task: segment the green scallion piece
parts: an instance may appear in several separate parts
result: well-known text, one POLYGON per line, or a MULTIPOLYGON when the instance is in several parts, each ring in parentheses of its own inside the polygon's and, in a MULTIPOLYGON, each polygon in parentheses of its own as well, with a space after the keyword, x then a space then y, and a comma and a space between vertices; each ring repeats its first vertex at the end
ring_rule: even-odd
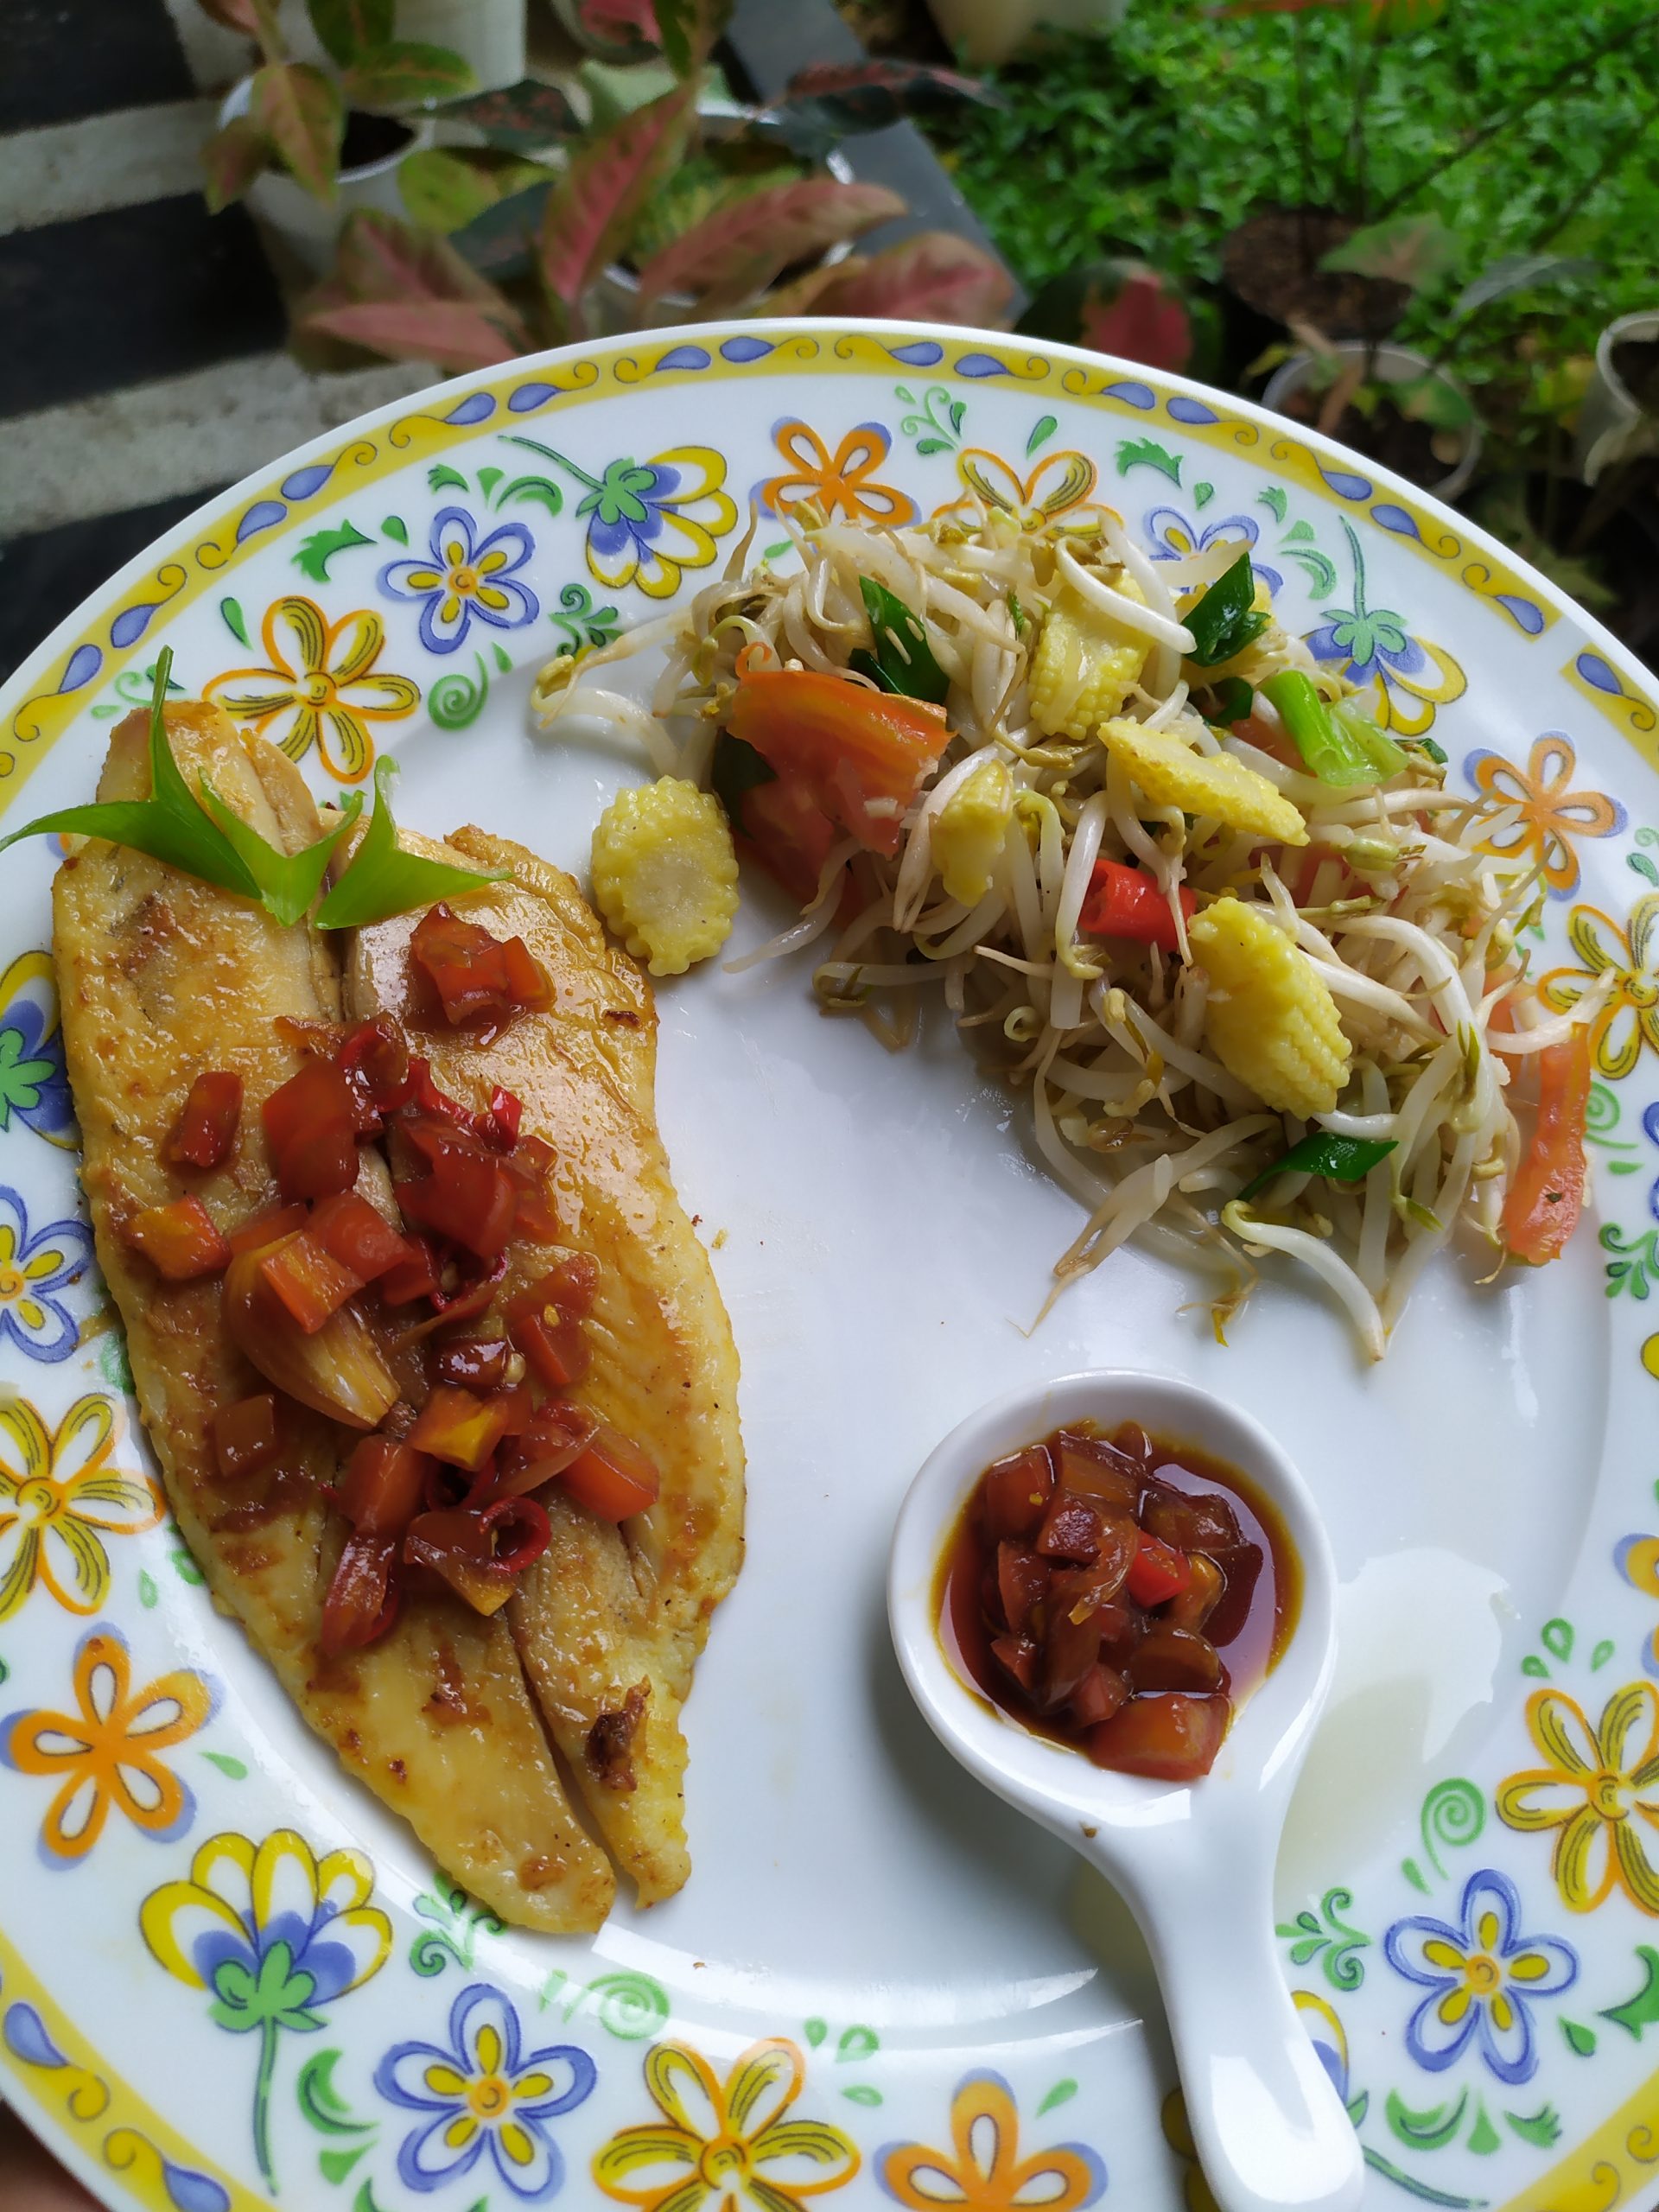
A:
POLYGON ((1366 1140, 1320 1130, 1309 1135, 1262 1172, 1238 1193, 1239 1201, 1248 1201, 1266 1185, 1282 1174, 1301 1173, 1342 1183, 1357 1182, 1397 1147, 1395 1141, 1366 1140))
POLYGON ((1258 688, 1276 709, 1310 772, 1326 784, 1341 788, 1376 783, 1379 772, 1361 742, 1338 721, 1306 673, 1298 670, 1283 670, 1267 678, 1258 688))

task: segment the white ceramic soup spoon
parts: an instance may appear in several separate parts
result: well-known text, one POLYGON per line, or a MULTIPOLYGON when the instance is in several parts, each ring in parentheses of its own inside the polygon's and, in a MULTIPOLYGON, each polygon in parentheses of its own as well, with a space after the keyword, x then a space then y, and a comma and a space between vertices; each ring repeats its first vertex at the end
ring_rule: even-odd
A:
POLYGON ((1334 1659, 1334 1571, 1326 1537, 1307 1491, 1285 1453, 1255 1421, 1189 1382, 1127 1370, 1099 1370, 1020 1389, 970 1415, 938 1446, 915 1478, 899 1515, 889 1567, 889 1618, 901 1669, 922 1713, 946 1747, 981 1782, 1070 1844, 1120 1891, 1144 1930, 1166 2001, 1192 2133, 1205 2173, 1224 2212, 1352 2212, 1363 2191, 1363 2164, 1357 2136, 1295 2012, 1275 1952, 1271 1883, 1287 1805, 1332 1678, 1334 1659), (1128 1421, 1236 1466, 1275 1509, 1301 1565, 1300 1607, 1285 1649, 1262 1683, 1241 1703, 1211 1773, 1193 1784, 1170 1783, 1108 1770, 1003 1714, 960 1675, 940 1642, 937 1611, 942 1557, 976 1481, 990 1464, 1065 1426, 1089 1420, 1108 1431, 1128 1421))

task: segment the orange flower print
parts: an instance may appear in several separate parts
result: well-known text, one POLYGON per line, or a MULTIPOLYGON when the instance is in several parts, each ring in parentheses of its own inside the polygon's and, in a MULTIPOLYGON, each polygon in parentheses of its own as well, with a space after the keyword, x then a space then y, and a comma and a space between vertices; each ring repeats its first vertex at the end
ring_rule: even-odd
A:
POLYGON ((407 718, 420 702, 420 687, 404 676, 373 672, 385 640, 380 616, 366 609, 347 613, 331 624, 315 601, 292 594, 275 602, 267 610, 260 632, 268 665, 226 671, 208 682, 203 694, 299 761, 315 746, 326 772, 339 782, 357 783, 366 776, 375 757, 369 724, 407 718))
POLYGON ((1106 2188, 1107 2172, 1098 2155, 1084 2145, 1072 2143, 1020 2156, 1018 2112, 1013 2093, 1003 2077, 989 2072, 967 2075, 957 2087, 950 2106, 951 2149, 939 2151, 914 2142, 893 2145, 880 2154, 877 2177, 887 2194, 912 2212, 1079 2212, 1096 2202, 1106 2188))
POLYGON ((889 432, 875 422, 858 424, 842 438, 833 457, 819 435, 798 419, 785 419, 774 426, 773 438, 780 454, 793 468, 759 485, 755 494, 763 507, 781 516, 810 499, 816 502, 826 517, 894 526, 913 522, 918 512, 913 500, 895 488, 873 480, 873 473, 886 459, 892 443, 889 432))
POLYGON ((98 1842, 112 1808, 154 1840, 170 1841, 187 1832, 195 1812, 193 1793, 158 1756, 198 1732, 215 1710, 215 1694, 203 1677, 189 1670, 174 1670, 135 1690, 126 1643, 114 1630, 104 1628, 84 1637, 76 1654, 73 1675, 74 1713, 41 1710, 18 1713, 0 1726, 0 1759, 16 1772, 55 1780, 60 1786, 43 1821, 39 1847, 49 1865, 83 1859, 98 1842))
POLYGON ((1577 838, 1599 839, 1623 830, 1627 819, 1624 806, 1601 792, 1570 788, 1576 765, 1575 749, 1563 734, 1548 733, 1535 741, 1525 769, 1491 751, 1473 753, 1465 762, 1465 772, 1493 812, 1520 813, 1486 840, 1480 849, 1510 859, 1526 858, 1539 867, 1551 897, 1569 898, 1580 886, 1580 865, 1573 844, 1577 838))
POLYGON ((1539 979, 1539 995, 1553 1012, 1568 1012, 1592 988, 1605 994, 1589 1024, 1591 1054, 1598 1073, 1607 1081, 1622 1080, 1636 1068, 1644 1046, 1659 1053, 1659 893, 1649 893, 1636 903, 1623 930, 1603 911, 1586 904, 1573 907, 1567 934, 1581 965, 1554 969, 1539 979))
POLYGON ((988 451, 969 448, 957 454, 957 470, 966 495, 936 511, 938 515, 987 509, 1008 514, 1017 520, 1022 531, 1033 531, 1067 515, 1079 523, 1096 520, 1103 510, 1088 503, 1098 480, 1096 464, 1079 452, 1069 450, 1047 454, 1023 480, 1011 464, 988 451))

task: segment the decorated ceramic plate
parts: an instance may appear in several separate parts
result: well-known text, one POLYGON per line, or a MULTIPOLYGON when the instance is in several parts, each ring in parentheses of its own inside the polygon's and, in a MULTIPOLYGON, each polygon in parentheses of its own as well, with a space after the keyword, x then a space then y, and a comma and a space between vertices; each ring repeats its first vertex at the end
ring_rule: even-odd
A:
MULTIPOLYGON (((938 1027, 902 1058, 818 1012, 799 965, 702 970, 659 988, 661 1126, 733 1318, 749 1469, 748 1563, 714 1626, 688 1712, 690 1884, 648 1913, 620 1903, 591 1940, 507 1930, 329 1758, 206 1588, 162 1505, 82 1213, 51 959, 47 844, 9 853, 0 932, 0 2082, 34 2126, 107 2204, 194 2212, 633 2206, 658 2212, 792 2212, 825 2204, 1198 2212, 1211 2201, 1194 2167, 1145 1951, 1109 1891, 957 1772, 907 1703, 882 1622, 883 1561, 899 1495, 939 1435, 988 1396, 1050 1373, 1141 1363, 1218 1387, 1269 1426, 1303 1469, 1327 1516, 1341 1578, 1339 1679, 1297 1798, 1280 1866, 1279 1931, 1298 2006, 1361 2136, 1371 2204, 1601 2212, 1659 2190, 1659 703, 1607 634, 1453 513, 1243 402, 1087 355, 944 329, 810 323, 702 328, 547 356, 451 383, 309 447, 217 500, 118 576, 21 671, 0 706, 4 824, 89 796, 112 720, 145 700, 164 644, 184 694, 227 701, 329 791, 397 754, 400 818, 438 834, 463 821, 518 836, 580 874, 601 806, 642 768, 617 747, 537 737, 528 694, 550 653, 602 643, 707 583, 758 507, 754 556, 791 557, 779 517, 808 496, 839 518, 891 523, 978 499, 1031 525, 1107 503, 1154 560, 1228 541, 1248 550, 1281 616, 1396 734, 1431 737, 1548 886, 1536 961, 1564 998, 1602 978, 1590 1122, 1595 1211, 1560 1263, 1482 1286, 1461 1257, 1436 1263, 1376 1367, 1320 1290, 1276 1279, 1219 1346, 1173 1268, 1127 1247, 1030 1326, 1081 1215, 1033 1157, 1019 1111, 938 1027)), ((747 887, 736 949, 779 927, 783 905, 762 883, 747 887)))

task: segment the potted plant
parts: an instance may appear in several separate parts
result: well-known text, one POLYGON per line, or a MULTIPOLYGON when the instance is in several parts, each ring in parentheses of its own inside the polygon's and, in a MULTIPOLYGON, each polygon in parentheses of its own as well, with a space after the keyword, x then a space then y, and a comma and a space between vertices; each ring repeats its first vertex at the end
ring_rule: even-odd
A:
POLYGON ((1593 486, 1609 468, 1659 451, 1659 308, 1621 316, 1603 330, 1596 348, 1594 373, 1580 418, 1574 456, 1584 481, 1593 486))
POLYGON ((431 143, 430 118, 401 111, 467 93, 474 86, 469 66, 450 49, 392 36, 393 0, 307 0, 320 60, 294 59, 270 0, 200 0, 212 17, 256 39, 260 66, 230 90, 220 109, 218 129, 202 149, 208 201, 215 211, 243 197, 284 238, 308 268, 324 268, 342 221, 356 212, 396 213, 399 208, 398 170, 404 159, 431 143))

